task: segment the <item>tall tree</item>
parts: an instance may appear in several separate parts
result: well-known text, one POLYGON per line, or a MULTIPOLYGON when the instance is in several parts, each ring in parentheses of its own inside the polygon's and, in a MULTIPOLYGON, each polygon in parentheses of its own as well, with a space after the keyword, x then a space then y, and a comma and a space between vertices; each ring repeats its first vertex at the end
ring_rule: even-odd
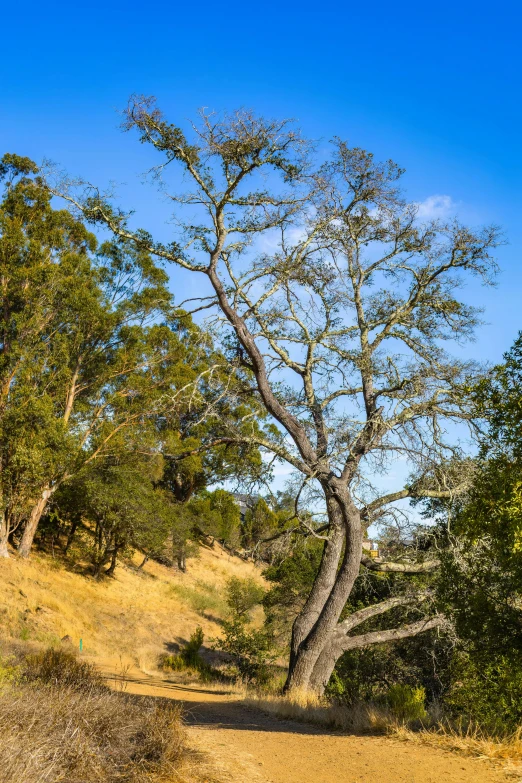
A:
MULTIPOLYGON (((96 238, 66 210, 56 210, 33 162, 15 155, 3 156, 0 173, 6 184, 0 208, 0 270, 2 286, 2 306, 0 310, 0 427, 2 435, 0 552, 7 557, 7 537, 16 527, 24 526, 18 552, 27 557, 42 513, 58 488, 86 464, 119 450, 124 429, 141 438, 144 421, 154 419, 155 430, 163 426, 156 422, 174 416, 177 432, 182 412, 187 417, 194 394, 191 382, 205 372, 212 345, 186 314, 174 308, 167 275, 145 251, 128 242, 106 242, 96 251, 96 238), (188 386, 190 399, 184 399, 183 389, 188 386)), ((152 446, 162 449, 156 438, 152 446)))
POLYGON ((49 339, 50 349, 46 364, 35 383, 45 390, 56 426, 61 431, 61 444, 26 522, 19 547, 21 556, 28 556, 40 518, 49 500, 61 484, 81 469, 83 465, 110 452, 122 430, 155 414, 159 405, 164 409, 170 404, 165 396, 173 390, 173 379, 184 375, 184 370, 179 368, 187 354, 181 343, 183 329, 176 331, 175 321, 170 295, 165 286, 167 279, 164 272, 151 263, 150 257, 123 245, 108 244, 101 247, 96 260, 86 261, 84 270, 75 266, 75 282, 66 288, 66 305, 57 313, 49 339))
POLYGON ((474 401, 485 425, 472 484, 460 502, 449 505, 440 503, 440 510, 448 517, 453 546, 444 554, 441 578, 441 594, 454 621, 459 636, 473 645, 474 650, 492 658, 503 655, 519 661, 514 665, 519 666, 522 652, 522 413, 522 335, 520 333, 513 346, 505 355, 503 363, 493 368, 472 391, 474 401))
MULTIPOLYGON (((151 99, 134 97, 127 107, 125 129, 134 129, 164 157, 155 174, 165 178, 172 165, 179 164, 193 190, 172 196, 180 232, 169 245, 155 242, 147 231, 133 231, 126 216, 98 191, 87 186, 79 195, 62 182, 51 190, 68 198, 89 220, 106 224, 116 235, 193 273, 207 285, 205 307, 216 307, 231 368, 247 397, 270 416, 263 430, 253 428, 248 436, 228 422, 229 430, 217 443, 249 441, 300 472, 304 485, 314 485, 321 491, 328 521, 322 561, 309 597, 294 624, 287 687, 322 687, 342 650, 357 643, 349 634, 358 620, 338 622, 361 566, 407 571, 429 568, 430 564, 381 564, 363 556, 362 543, 365 528, 401 498, 449 493, 443 477, 432 469, 447 458, 454 445, 446 431, 448 422, 466 422, 472 414, 460 390, 464 378, 477 372, 473 364, 451 358, 443 348, 448 341, 470 338, 477 320, 477 310, 456 299, 456 291, 470 273, 488 282, 496 267, 490 253, 500 240, 496 227, 474 231, 454 221, 420 223, 417 206, 405 202, 397 185, 402 172, 393 162, 376 163, 371 154, 335 140, 329 161, 315 167, 311 147, 288 122, 267 121, 245 111, 221 118, 203 114, 190 140, 178 126, 168 123, 151 99), (380 494, 373 478, 397 459, 409 460, 413 478, 393 493, 380 494), (193 219, 196 208, 202 213, 199 224, 193 219)), ((417 633, 440 622, 436 616, 415 627, 388 630, 381 639, 417 633)), ((384 612, 390 607, 385 601, 377 611, 384 612)))
POLYGON ((76 289, 75 278, 76 269, 83 267, 96 243, 94 236, 66 210, 56 210, 51 207, 49 194, 37 174, 37 166, 27 158, 7 153, 0 161, 0 178, 4 186, 0 210, 0 519, 0 556, 8 556, 7 541, 9 534, 23 519, 41 483, 46 481, 45 471, 53 461, 53 453, 60 439, 50 408, 46 388, 49 377, 49 367, 53 367, 51 337, 56 331, 71 287, 76 289))

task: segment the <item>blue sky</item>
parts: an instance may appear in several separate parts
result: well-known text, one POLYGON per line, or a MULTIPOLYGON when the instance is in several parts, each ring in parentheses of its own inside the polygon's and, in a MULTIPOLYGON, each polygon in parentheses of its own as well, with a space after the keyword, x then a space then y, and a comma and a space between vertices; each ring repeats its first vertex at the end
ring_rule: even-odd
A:
POLYGON ((297 117, 307 135, 326 141, 335 134, 384 158, 391 157, 407 169, 405 184, 411 198, 459 215, 472 224, 494 222, 503 225, 510 243, 498 252, 503 271, 496 290, 470 289, 468 296, 486 307, 487 326, 481 329, 473 351, 478 357, 498 361, 522 326, 520 249, 522 245, 521 212, 522 156, 520 150, 521 102, 520 5, 513 2, 483 5, 475 2, 401 3, 274 3, 119 3, 109 0, 103 3, 12 3, 3 9, 2 79, 0 83, 0 149, 30 156, 38 161, 46 157, 102 186, 111 180, 121 183, 122 202, 138 211, 140 223, 166 238, 165 216, 157 208, 153 193, 138 177, 151 160, 134 137, 119 132, 117 112, 132 92, 154 94, 173 122, 191 117, 200 105, 219 110, 246 106, 268 115, 297 117))
POLYGON ((0 88, 0 149, 29 155, 39 162, 44 156, 102 186, 112 179, 120 184, 121 201, 137 210, 140 222, 166 238, 165 219, 149 187, 142 184, 139 175, 149 165, 149 155, 133 138, 118 131, 118 111, 132 92, 156 95, 167 114, 176 122, 192 116, 200 105, 219 110, 246 106, 268 115, 297 117, 307 135, 326 141, 336 134, 385 158, 392 157, 408 170, 404 181, 411 198, 446 213, 454 211, 470 223, 497 222, 504 227, 510 244, 499 252, 503 272, 496 290, 471 289, 468 295, 485 306, 488 325, 481 330, 473 350, 484 359, 498 360, 522 325, 519 301, 522 278, 520 261, 522 157, 520 150, 521 100, 520 10, 514 2, 485 7, 471 2, 427 4, 409 3, 390 4, 378 0, 366 6, 344 3, 191 4, 94 2, 88 5, 24 3, 3 10, 3 25, 13 33, 3 36, 3 78, 0 88))
MULTIPOLYGON (((520 45, 521 5, 511 2, 484 5, 476 2, 392 3, 375 0, 371 3, 165 3, 107 2, 101 3, 12 3, 2 9, 2 78, 0 82, 0 151, 14 151, 40 161, 45 157, 103 187, 111 180, 120 183, 121 203, 137 210, 138 222, 164 240, 169 236, 164 214, 150 188, 138 176, 151 164, 150 152, 139 145, 135 137, 120 133, 118 114, 131 92, 154 94, 171 121, 182 122, 202 106, 218 110, 248 107, 266 115, 298 118, 306 135, 326 142, 335 135, 373 151, 379 158, 393 158, 407 170, 404 183, 411 199, 423 203, 427 215, 456 213, 472 225, 494 222, 503 226, 510 243, 498 251, 502 272, 496 289, 469 288, 465 297, 485 307, 487 324, 479 330, 476 343, 468 351, 478 358, 498 362, 522 326, 522 245, 521 64, 520 45)), ((179 272, 172 270, 172 285, 179 301, 186 295, 179 272)))

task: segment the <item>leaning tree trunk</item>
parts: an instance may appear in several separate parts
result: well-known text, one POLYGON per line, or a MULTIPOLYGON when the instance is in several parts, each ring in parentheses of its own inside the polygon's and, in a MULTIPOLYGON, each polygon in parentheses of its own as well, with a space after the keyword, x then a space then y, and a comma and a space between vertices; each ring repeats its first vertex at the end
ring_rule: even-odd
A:
POLYGON ((316 623, 334 584, 342 554, 345 537, 345 529, 340 508, 330 492, 326 489, 327 502, 330 536, 325 544, 318 573, 306 602, 293 624, 289 664, 289 673, 293 670, 296 663, 300 647, 316 623))
POLYGON ((105 574, 106 576, 113 577, 114 575, 117 563, 117 557, 121 547, 115 543, 114 548, 111 554, 111 558, 110 565, 105 574))
POLYGON ((43 490, 39 499, 33 508, 25 526, 18 550, 20 557, 28 557, 30 552, 38 525, 47 505, 49 499, 57 488, 48 486, 43 490))
POLYGON ((63 550, 64 554, 67 554, 71 545, 73 541, 77 530, 78 524, 78 519, 71 522, 71 526, 68 533, 66 542, 63 550))
POLYGON ((7 515, 3 509, 0 513, 0 557, 5 558, 9 557, 8 545, 9 531, 9 523, 7 515))
POLYGON ((183 542, 178 548, 176 553, 176 557, 178 570, 184 573, 186 572, 186 544, 183 542))
POLYGON ((309 682, 309 688, 322 696, 328 684, 337 662, 345 650, 342 646, 329 641, 325 645, 314 666, 309 682))
MULTIPOLYGON (((359 570, 362 551, 362 525, 359 511, 339 481, 329 487, 341 515, 345 533, 345 544, 342 562, 329 591, 323 590, 317 597, 317 604, 322 604, 318 618, 299 646, 290 667, 285 687, 285 691, 297 688, 308 688, 314 667, 325 645, 336 626, 342 611, 349 597, 359 570)), ((331 504, 328 503, 328 513, 331 514, 331 504)), ((337 513, 332 523, 338 523, 337 513)))

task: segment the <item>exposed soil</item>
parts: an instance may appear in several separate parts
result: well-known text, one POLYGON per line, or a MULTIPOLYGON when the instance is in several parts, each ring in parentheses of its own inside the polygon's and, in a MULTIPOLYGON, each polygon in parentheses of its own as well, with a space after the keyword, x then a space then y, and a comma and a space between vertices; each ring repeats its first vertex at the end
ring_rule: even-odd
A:
MULTIPOLYGON (((194 746, 209 755, 213 775, 224 783, 336 783, 506 783, 506 774, 486 760, 469 758, 445 751, 378 736, 345 735, 291 721, 279 720, 258 710, 245 707, 237 697, 204 686, 186 685, 145 675, 134 668, 126 672, 126 691, 138 694, 173 699, 183 704, 190 740, 194 746)), ((107 661, 99 667, 109 676, 119 669, 107 661)))

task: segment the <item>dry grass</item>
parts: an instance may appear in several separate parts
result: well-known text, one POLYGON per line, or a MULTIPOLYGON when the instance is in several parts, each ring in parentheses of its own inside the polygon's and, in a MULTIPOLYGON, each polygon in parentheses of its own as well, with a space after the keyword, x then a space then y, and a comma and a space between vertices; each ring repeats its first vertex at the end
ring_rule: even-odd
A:
POLYGON ((2 562, 0 573, 0 588, 2 599, 0 610, 0 633, 2 637, 48 645, 56 644, 65 635, 70 636, 76 648, 81 637, 87 655, 109 658, 121 657, 126 661, 137 664, 145 671, 154 671, 160 655, 187 641, 197 625, 201 625, 206 638, 220 636, 219 620, 224 609, 223 597, 227 580, 234 575, 242 578, 253 577, 262 584, 261 572, 254 564, 245 562, 216 547, 212 550, 202 549, 200 558, 189 560, 188 573, 183 574, 153 562, 147 563, 142 573, 123 564, 117 568, 115 578, 99 582, 64 568, 49 556, 34 554, 28 562, 14 558, 2 562), (208 599, 212 592, 213 598, 211 607, 208 599))
POLYGON ((20 783, 25 780, 34 783, 66 783, 74 781, 81 783, 159 783, 163 781, 193 783, 198 780, 199 760, 195 754, 187 749, 179 709, 170 702, 130 696, 109 690, 93 668, 70 653, 49 650, 3 663, 3 672, 11 670, 10 682, 5 678, 0 690, 0 774, 2 783, 20 783))
POLYGON ((522 727, 513 733, 502 738, 492 738, 475 726, 468 726, 466 729, 443 724, 433 728, 424 728, 419 731, 414 731, 403 725, 395 725, 390 732, 397 739, 440 748, 446 750, 459 752, 469 756, 483 758, 502 763, 506 771, 518 775, 522 775, 522 727))
POLYGON ((385 732, 392 719, 391 714, 384 709, 371 705, 361 704, 349 709, 344 706, 329 702, 327 699, 309 691, 294 690, 286 696, 268 695, 261 693, 251 693, 246 696, 245 702, 279 718, 286 719, 323 726, 352 733, 366 733, 385 732))

